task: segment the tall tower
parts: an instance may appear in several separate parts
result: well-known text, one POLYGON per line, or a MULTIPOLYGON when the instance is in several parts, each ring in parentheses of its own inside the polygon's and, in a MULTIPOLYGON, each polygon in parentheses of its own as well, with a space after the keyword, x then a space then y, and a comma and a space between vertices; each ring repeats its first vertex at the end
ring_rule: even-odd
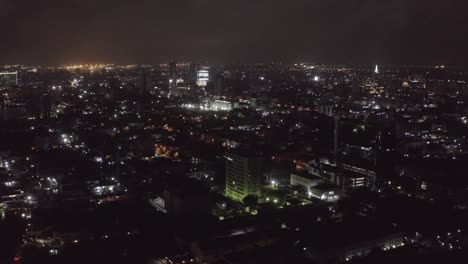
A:
POLYGON ((40 110, 39 115, 40 119, 46 119, 50 118, 52 110, 52 98, 50 94, 48 93, 44 93, 40 95, 40 110))
POLYGON ((171 61, 169 64, 169 90, 170 94, 174 94, 177 88, 177 80, 178 78, 177 65, 175 61, 171 61))
POLYGON ((226 154, 226 187, 225 191, 226 197, 236 201, 243 201, 244 198, 249 195, 256 195, 260 198, 263 180, 263 161, 261 157, 254 154, 245 152, 234 151, 226 154))
POLYGON ((197 79, 197 74, 199 66, 198 65, 194 63, 190 63, 189 68, 188 81, 193 84, 194 83, 196 83, 197 79))
POLYGON ((219 95, 223 95, 225 94, 224 91, 225 80, 223 75, 222 74, 218 74, 214 76, 213 81, 213 90, 214 94, 219 95))
POLYGON ((139 86, 140 90, 139 89, 140 94, 142 94, 146 92, 151 93, 152 91, 152 72, 150 71, 142 71, 140 74, 140 82, 139 86))
POLYGON ((379 69, 378 65, 376 65, 374 71, 373 76, 372 74, 373 86, 376 87, 377 87, 377 78, 379 74, 379 69))

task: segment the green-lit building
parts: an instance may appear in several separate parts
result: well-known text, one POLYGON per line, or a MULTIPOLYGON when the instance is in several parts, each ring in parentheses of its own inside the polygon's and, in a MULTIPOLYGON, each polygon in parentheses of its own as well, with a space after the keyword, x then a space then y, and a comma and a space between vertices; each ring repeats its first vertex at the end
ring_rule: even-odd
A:
POLYGON ((232 151, 227 153, 226 158, 226 186, 225 193, 226 197, 236 201, 242 201, 248 195, 256 195, 260 198, 263 184, 263 161, 262 157, 248 152, 238 151, 232 151))
POLYGON ((7 88, 14 85, 18 85, 18 76, 17 72, 0 72, 0 89, 3 88, 7 88))

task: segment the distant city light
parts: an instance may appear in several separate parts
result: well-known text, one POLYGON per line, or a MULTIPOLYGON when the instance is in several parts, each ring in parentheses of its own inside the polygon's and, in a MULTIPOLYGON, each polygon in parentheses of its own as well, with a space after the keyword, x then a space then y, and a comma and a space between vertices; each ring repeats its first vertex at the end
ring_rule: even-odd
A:
POLYGON ((75 88, 78 87, 79 83, 79 80, 78 79, 74 79, 73 81, 72 79, 71 86, 75 88))

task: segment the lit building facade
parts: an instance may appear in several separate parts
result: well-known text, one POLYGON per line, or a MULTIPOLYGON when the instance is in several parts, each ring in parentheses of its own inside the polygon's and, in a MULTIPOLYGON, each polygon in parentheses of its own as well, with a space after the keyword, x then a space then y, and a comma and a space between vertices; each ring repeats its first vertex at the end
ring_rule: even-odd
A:
POLYGON ((197 75, 197 82, 196 82, 198 86, 204 87, 208 84, 209 78, 209 71, 207 70, 201 69, 203 70, 198 70, 197 75))
POLYGON ((2 88, 6 88, 14 85, 18 85, 18 73, 16 72, 0 72, 0 89, 2 88))
POLYGON ((231 152, 226 154, 226 186, 225 193, 226 197, 236 201, 243 201, 244 198, 249 195, 256 195, 261 197, 263 168, 263 161, 261 157, 245 153, 231 152))

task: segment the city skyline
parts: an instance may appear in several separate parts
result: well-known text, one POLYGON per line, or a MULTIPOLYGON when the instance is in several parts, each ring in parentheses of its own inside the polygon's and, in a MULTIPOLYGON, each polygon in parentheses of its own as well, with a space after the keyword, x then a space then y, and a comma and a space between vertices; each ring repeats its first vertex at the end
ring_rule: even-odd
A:
POLYGON ((468 51, 468 0, 70 0, 0 0, 0 238, 0 264, 108 264, 359 264, 430 263, 465 264, 468 259, 468 51))

